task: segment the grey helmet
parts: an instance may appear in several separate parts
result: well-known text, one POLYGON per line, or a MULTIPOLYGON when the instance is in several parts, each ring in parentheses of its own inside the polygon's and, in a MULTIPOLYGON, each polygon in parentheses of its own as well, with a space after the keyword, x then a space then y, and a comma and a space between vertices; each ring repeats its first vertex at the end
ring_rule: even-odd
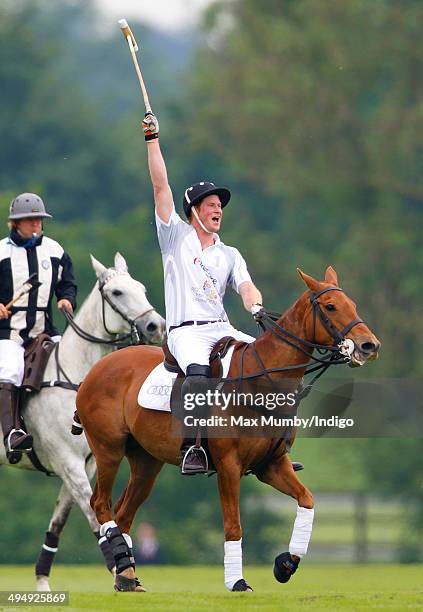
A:
POLYGON ((47 213, 42 199, 37 195, 33 193, 24 193, 17 196, 12 202, 10 206, 9 216, 9 220, 15 220, 34 217, 49 218, 53 216, 47 213))

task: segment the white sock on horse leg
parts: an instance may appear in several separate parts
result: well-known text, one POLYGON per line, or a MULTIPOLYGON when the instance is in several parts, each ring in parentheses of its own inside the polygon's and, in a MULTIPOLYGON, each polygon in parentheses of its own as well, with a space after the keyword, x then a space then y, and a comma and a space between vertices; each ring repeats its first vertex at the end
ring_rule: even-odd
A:
POLYGON ((242 569, 242 538, 237 541, 226 541, 224 544, 224 579, 225 585, 230 591, 237 581, 243 578, 242 569))
POLYGON ((301 558, 303 556, 307 553, 308 546, 310 541, 312 530, 314 515, 314 508, 312 509, 297 506, 297 513, 289 546, 289 551, 291 555, 295 555, 301 558))
POLYGON ((108 529, 114 528, 118 526, 114 520, 110 520, 100 526, 100 536, 105 536, 106 533, 108 529))

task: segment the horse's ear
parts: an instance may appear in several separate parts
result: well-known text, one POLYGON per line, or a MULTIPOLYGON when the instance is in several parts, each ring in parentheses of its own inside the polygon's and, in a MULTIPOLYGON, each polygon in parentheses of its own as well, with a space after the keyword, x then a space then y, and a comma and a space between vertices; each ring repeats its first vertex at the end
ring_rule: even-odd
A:
POLYGON ((335 270, 332 266, 328 266, 325 273, 325 282, 338 287, 338 281, 337 274, 335 270))
POLYGON ((107 268, 100 262, 91 254, 90 255, 92 266, 96 274, 97 278, 101 278, 99 277, 105 272, 107 268))
POLYGON ((116 252, 114 260, 114 266, 117 271, 123 273, 128 272, 128 268, 127 265, 125 258, 118 252, 116 252))
POLYGON ((318 291, 320 288, 320 283, 315 279, 311 276, 304 273, 301 269, 297 268, 297 271, 300 276, 311 291, 318 291))

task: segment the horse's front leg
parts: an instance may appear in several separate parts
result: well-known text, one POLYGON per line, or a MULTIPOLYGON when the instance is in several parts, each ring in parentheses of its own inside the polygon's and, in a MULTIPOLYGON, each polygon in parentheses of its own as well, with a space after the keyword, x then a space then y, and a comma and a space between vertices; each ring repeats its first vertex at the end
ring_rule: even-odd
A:
POLYGON ((301 483, 293 469, 287 453, 272 461, 262 474, 256 475, 260 480, 272 486, 276 489, 296 499, 298 504, 296 517, 289 546, 289 552, 282 553, 275 558, 274 573, 275 577, 278 581, 283 583, 287 582, 296 570, 301 559, 307 552, 311 536, 314 516, 314 501, 311 492, 301 483))
POLYGON ((225 540, 224 549, 224 581, 227 588, 231 591, 252 591, 252 589, 246 582, 243 577, 242 566, 242 532, 240 520, 240 511, 239 507, 240 489, 241 467, 235 458, 231 457, 227 457, 218 463, 217 472, 219 493, 220 497, 223 519, 225 540))

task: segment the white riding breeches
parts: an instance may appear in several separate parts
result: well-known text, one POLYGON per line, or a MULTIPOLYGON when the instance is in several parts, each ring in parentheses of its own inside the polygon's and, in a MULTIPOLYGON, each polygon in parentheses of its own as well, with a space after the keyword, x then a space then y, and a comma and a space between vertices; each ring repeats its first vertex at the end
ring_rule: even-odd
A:
MULTIPOLYGON (((6 339, 2 339, 0 342, 0 382, 6 382, 11 383, 17 387, 21 386, 23 380, 25 367, 24 358, 25 350, 23 346, 12 340, 6 339)), ((55 343, 60 341, 61 337, 59 334, 51 338, 55 343)))
POLYGON ((7 339, 2 339, 0 342, 0 381, 11 383, 16 386, 21 386, 24 374, 24 348, 15 341, 7 339))
POLYGON ((176 359, 182 370, 186 373, 187 366, 191 364, 209 365, 209 357, 213 347, 222 337, 231 336, 237 340, 252 343, 255 338, 235 329, 230 323, 224 322, 217 322, 200 325, 192 325, 180 327, 172 330, 169 334, 167 339, 169 350, 176 359))

